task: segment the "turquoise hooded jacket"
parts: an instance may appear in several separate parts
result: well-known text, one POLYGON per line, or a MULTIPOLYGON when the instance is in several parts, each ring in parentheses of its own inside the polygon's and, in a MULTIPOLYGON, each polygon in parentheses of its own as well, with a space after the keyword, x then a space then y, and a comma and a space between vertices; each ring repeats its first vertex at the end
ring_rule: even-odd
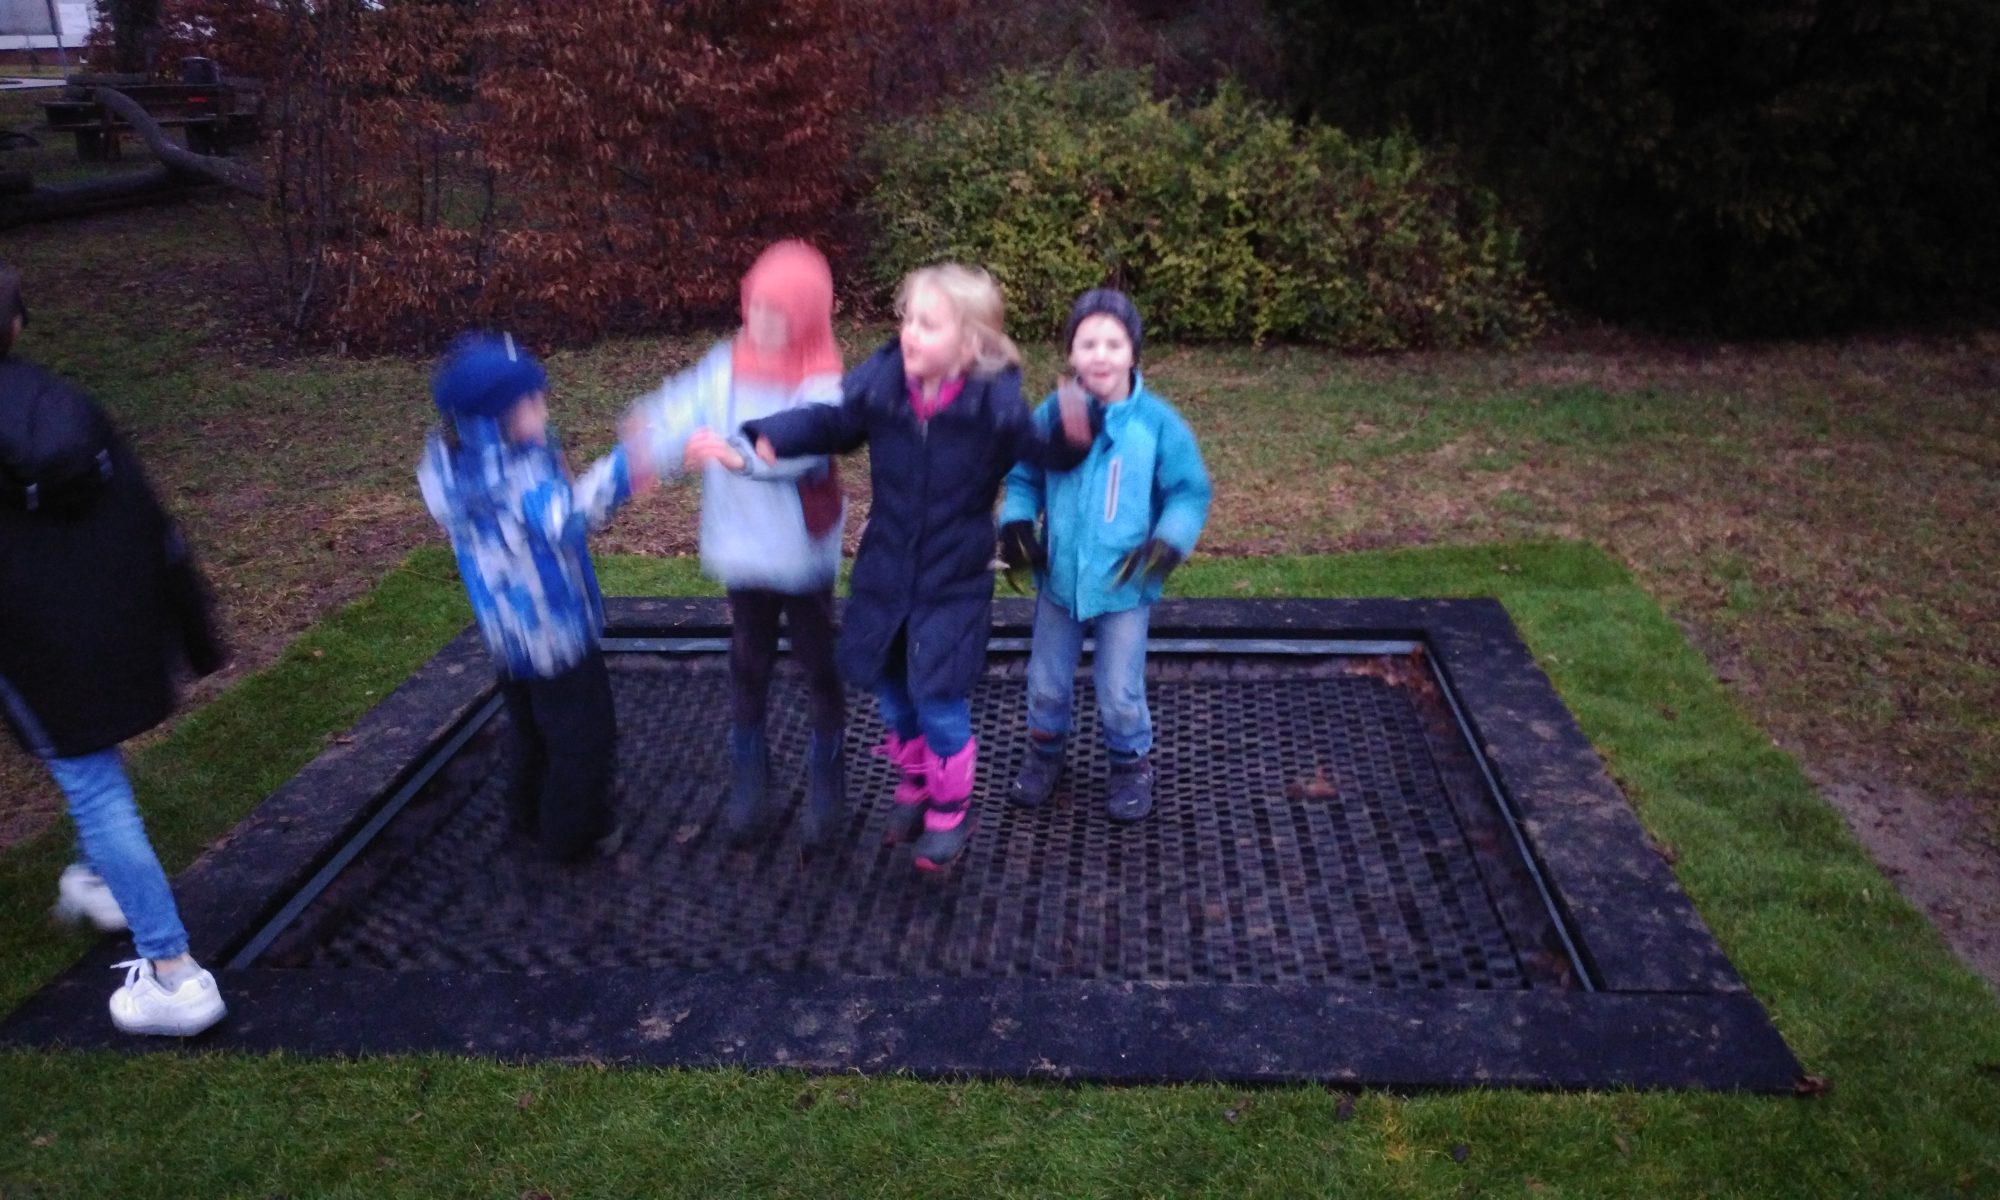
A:
MULTIPOLYGON (((1081 621, 1155 602, 1162 584, 1137 577, 1121 585, 1115 580, 1122 560, 1151 536, 1190 554, 1205 523, 1211 500, 1211 484, 1193 432, 1171 405, 1146 388, 1142 374, 1134 370, 1132 395, 1104 408, 1104 425, 1083 463, 1070 471, 1050 471, 1024 461, 1008 474, 1000 524, 1046 516, 1043 543, 1049 566, 1036 577, 1039 589, 1081 621)), ((1037 409, 1033 418, 1052 431, 1060 420, 1053 393, 1037 409)))

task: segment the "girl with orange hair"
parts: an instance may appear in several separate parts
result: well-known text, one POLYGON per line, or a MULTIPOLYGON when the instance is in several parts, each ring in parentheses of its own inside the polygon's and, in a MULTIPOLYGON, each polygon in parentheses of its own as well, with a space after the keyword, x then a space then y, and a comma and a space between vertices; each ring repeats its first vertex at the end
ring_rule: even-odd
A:
POLYGON ((844 695, 834 659, 834 584, 841 555, 844 503, 833 465, 825 456, 804 456, 768 465, 735 432, 741 423, 806 405, 840 403, 841 360, 832 329, 833 283, 825 257, 804 242, 784 241, 767 248, 745 276, 741 290, 742 329, 696 364, 635 403, 623 426, 625 443, 665 477, 682 469, 703 473, 700 549, 704 572, 727 588, 732 624, 730 659, 732 689, 731 790, 723 815, 727 833, 740 844, 768 834, 776 811, 769 793, 770 766, 765 718, 781 618, 789 627, 793 653, 808 677, 812 724, 808 801, 801 823, 802 842, 815 849, 831 835, 844 807, 844 695))

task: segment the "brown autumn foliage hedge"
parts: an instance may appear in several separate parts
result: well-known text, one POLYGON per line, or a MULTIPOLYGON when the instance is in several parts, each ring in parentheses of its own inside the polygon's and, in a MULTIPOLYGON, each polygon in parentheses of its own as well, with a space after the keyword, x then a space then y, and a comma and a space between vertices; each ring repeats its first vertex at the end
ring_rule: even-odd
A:
POLYGON ((1152 0, 1025 0, 1008 6, 958 0, 161 0, 155 68, 170 78, 182 57, 198 53, 265 82, 268 137, 260 150, 273 188, 260 259, 283 321, 304 336, 367 349, 428 349, 468 324, 504 325, 543 341, 572 341, 727 317, 741 272, 770 239, 801 236, 823 244, 841 268, 865 248, 855 214, 865 185, 854 157, 867 127, 978 91, 997 69, 1064 58, 1083 66, 1149 62, 1168 85, 1200 90, 1226 75, 1275 63, 1274 47, 1256 37, 1257 0, 1162 5, 1152 0))
POLYGON ((348 0, 167 0, 160 61, 167 74, 182 54, 207 53, 231 71, 265 79, 268 135, 261 149, 272 188, 264 266, 288 323, 302 333, 369 349, 429 347, 468 324, 505 325, 545 340, 585 340, 615 329, 655 328, 733 311, 739 274, 770 239, 789 236, 831 242, 851 200, 845 175, 857 129, 852 98, 868 86, 859 44, 840 35, 849 0, 600 0, 410 0, 379 7, 348 0))

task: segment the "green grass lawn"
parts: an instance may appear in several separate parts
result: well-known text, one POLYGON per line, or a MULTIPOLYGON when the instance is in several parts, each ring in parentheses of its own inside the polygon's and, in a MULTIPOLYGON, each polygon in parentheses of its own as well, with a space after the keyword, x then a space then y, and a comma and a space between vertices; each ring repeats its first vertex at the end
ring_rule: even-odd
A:
MULTIPOLYGON (((1368 1093, 1185 1086, 1123 1089, 567 1065, 515 1066, 435 1057, 362 1061, 13 1051, 0 1057, 0 1196, 869 1196, 1384 1195, 1867 1197, 2000 1195, 2000 1006, 1871 865, 1789 756, 1774 746, 1624 566, 1585 544, 1543 542, 1318 556, 1198 560, 1174 578, 1178 593, 1222 596, 1493 595, 1501 598, 1721 942, 1805 1065, 1831 1089, 1812 1100, 1686 1094, 1368 1093)), ((135 776, 164 860, 180 868, 468 620, 448 555, 427 549, 135 757, 135 776)), ((82 950, 83 937, 52 930, 43 915, 67 847, 53 830, 0 855, 0 1007, 10 1007, 82 950)), ((686 559, 608 558, 607 587, 627 595, 706 591, 686 559)))

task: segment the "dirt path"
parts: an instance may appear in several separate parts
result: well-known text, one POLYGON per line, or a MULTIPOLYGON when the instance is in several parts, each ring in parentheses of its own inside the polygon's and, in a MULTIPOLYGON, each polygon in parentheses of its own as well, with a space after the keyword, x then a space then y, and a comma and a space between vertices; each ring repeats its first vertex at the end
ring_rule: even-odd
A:
POLYGON ((2000 851, 1969 802, 1952 803, 1894 782, 1860 764, 1823 762, 1808 765, 1809 775, 1885 873, 1910 902, 1926 914, 1958 956, 2000 990, 2000 851))

